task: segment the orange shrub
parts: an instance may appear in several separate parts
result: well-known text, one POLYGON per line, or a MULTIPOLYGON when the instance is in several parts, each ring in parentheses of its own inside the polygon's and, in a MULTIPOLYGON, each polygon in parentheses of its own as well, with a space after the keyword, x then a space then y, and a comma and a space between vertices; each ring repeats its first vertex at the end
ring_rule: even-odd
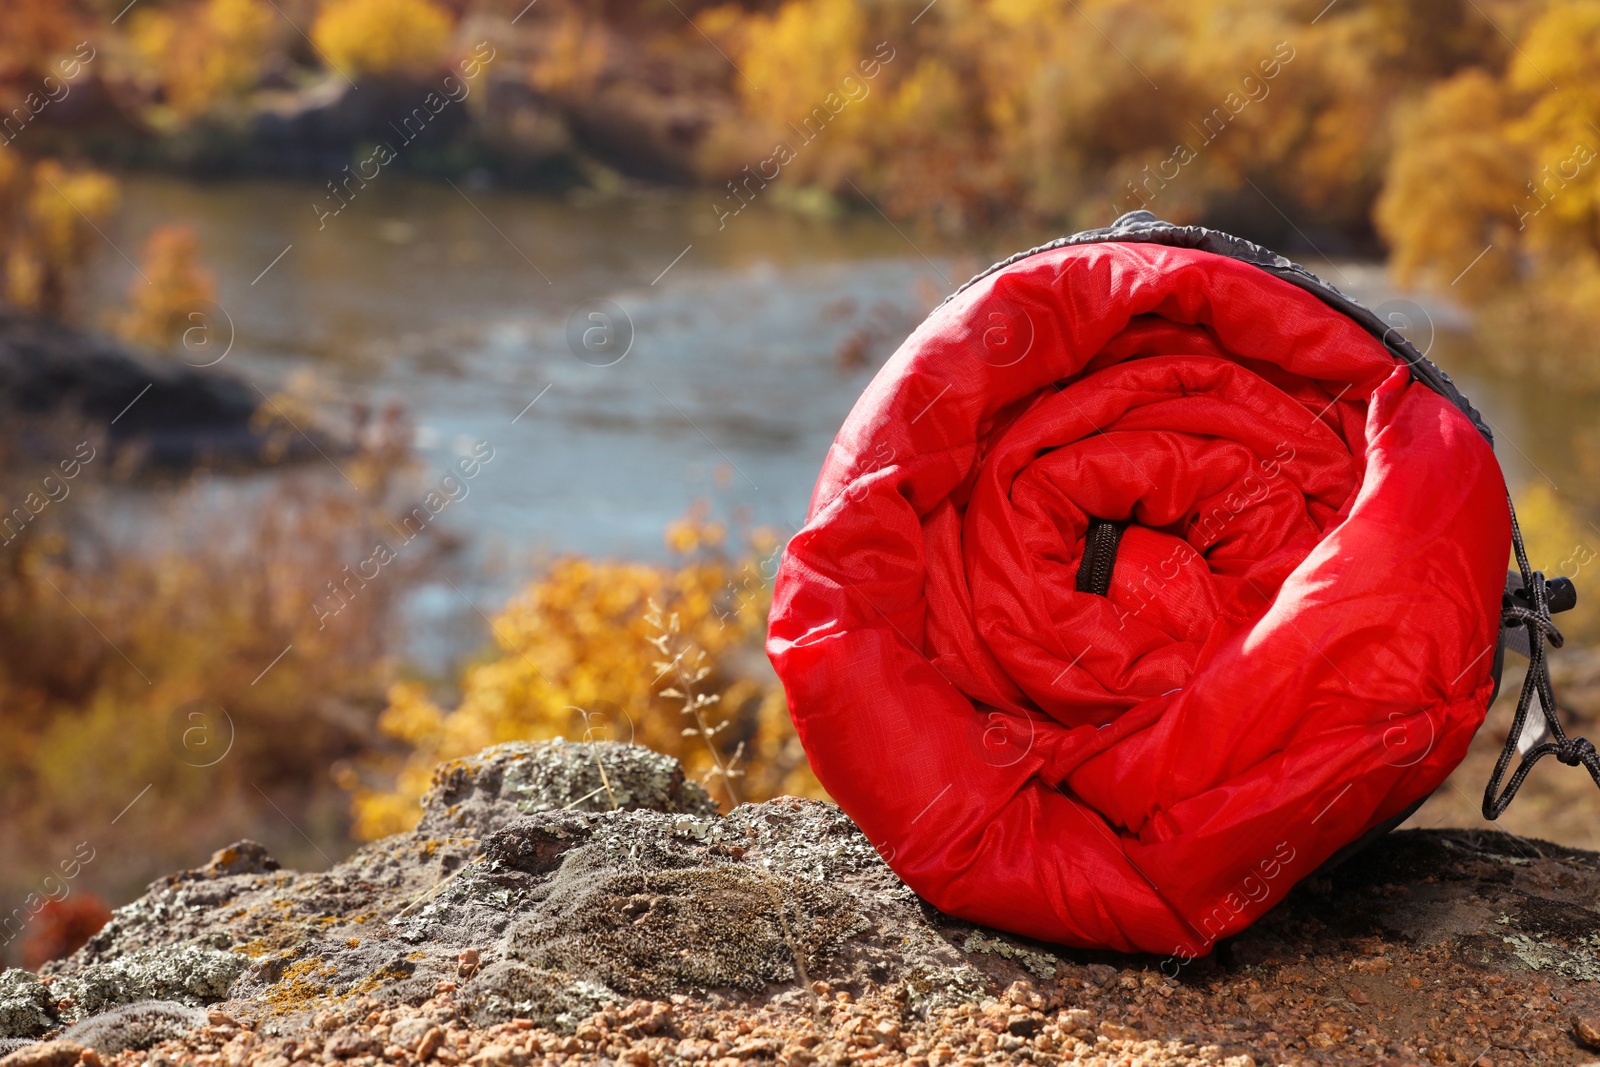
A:
POLYGON ((146 241, 141 272, 130 284, 128 294, 130 309, 122 321, 120 331, 124 337, 154 348, 167 348, 191 326, 191 315, 203 314, 204 307, 214 299, 215 288, 211 276, 200 267, 198 240, 191 227, 170 225, 157 228, 146 241))

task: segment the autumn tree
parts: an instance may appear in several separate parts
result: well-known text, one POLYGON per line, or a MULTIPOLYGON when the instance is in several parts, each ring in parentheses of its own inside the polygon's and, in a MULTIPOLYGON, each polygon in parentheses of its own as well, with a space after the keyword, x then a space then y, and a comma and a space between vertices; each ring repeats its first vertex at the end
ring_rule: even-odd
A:
POLYGON ((275 47, 281 21, 266 0, 196 0, 190 4, 134 11, 130 16, 129 40, 152 78, 162 89, 164 101, 182 119, 191 119, 226 100, 239 97, 256 86, 266 60, 275 47))
POLYGON ((321 10, 312 31, 313 40, 328 62, 346 75, 428 73, 446 62, 454 26, 449 12, 432 0, 331 0, 321 10))
POLYGON ((102 236, 98 229, 117 206, 119 195, 116 181, 101 172, 87 169, 69 169, 53 159, 30 165, 8 155, 0 155, 0 188, 6 195, 5 291, 8 301, 52 317, 62 316, 81 269, 102 236))
POLYGON ((1403 282, 1428 282, 1437 287, 1464 286, 1463 293, 1484 293, 1510 279, 1512 258, 1504 254, 1475 262, 1497 242, 1504 251, 1512 245, 1517 231, 1515 209, 1522 196, 1527 165, 1524 147, 1508 136, 1504 86, 1485 71, 1470 69, 1435 86, 1418 105, 1406 112, 1399 121, 1396 150, 1388 165, 1384 188, 1375 208, 1375 218, 1392 251, 1391 264, 1403 282))
POLYGON ((0 34, 0 103, 8 110, 27 93, 38 89, 55 59, 70 52, 89 30, 91 23, 79 4, 70 0, 7 0, 3 12, 3 30, 0 34))

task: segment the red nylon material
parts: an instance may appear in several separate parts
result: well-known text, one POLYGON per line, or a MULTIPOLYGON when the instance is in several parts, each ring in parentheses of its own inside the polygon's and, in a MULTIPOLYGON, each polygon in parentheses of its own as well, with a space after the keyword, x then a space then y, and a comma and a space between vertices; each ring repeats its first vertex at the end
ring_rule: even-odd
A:
POLYGON ((982 280, 933 313, 875 377, 844 424, 822 468, 806 526, 791 542, 777 577, 767 646, 819 780, 911 887, 946 913, 1061 944, 1195 956, 1249 924, 1335 851, 1441 784, 1484 718, 1510 532, 1504 482, 1491 448, 1462 413, 1410 375, 1368 332, 1305 292, 1251 265, 1203 252, 1149 244, 1099 243, 1035 254, 982 280), (1132 522, 1121 541, 1109 598, 1074 591, 1089 517, 1132 522))

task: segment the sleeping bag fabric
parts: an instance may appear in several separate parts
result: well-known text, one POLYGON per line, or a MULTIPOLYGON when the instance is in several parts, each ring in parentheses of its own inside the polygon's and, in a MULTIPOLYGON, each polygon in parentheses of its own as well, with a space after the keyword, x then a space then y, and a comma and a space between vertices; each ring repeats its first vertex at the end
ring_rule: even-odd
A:
POLYGON ((908 885, 945 913, 1064 945, 1197 956, 1253 921, 1332 854, 1427 796, 1460 761, 1488 703, 1510 533, 1506 488, 1490 444, 1464 406, 1425 382, 1367 325, 1258 262, 1168 242, 1187 232, 1163 225, 1135 240, 1101 236, 1027 254, 973 282, 929 316, 874 378, 844 424, 823 465, 806 525, 791 541, 777 576, 767 644, 816 775, 908 885))

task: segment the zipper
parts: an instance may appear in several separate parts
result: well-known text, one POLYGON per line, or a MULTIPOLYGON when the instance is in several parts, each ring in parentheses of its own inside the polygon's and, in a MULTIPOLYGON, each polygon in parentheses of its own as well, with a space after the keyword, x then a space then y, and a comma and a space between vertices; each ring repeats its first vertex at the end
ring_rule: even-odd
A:
POLYGON ((1118 548, 1125 524, 1090 517, 1085 541, 1085 551, 1076 578, 1076 588, 1078 592, 1108 596, 1118 548))

